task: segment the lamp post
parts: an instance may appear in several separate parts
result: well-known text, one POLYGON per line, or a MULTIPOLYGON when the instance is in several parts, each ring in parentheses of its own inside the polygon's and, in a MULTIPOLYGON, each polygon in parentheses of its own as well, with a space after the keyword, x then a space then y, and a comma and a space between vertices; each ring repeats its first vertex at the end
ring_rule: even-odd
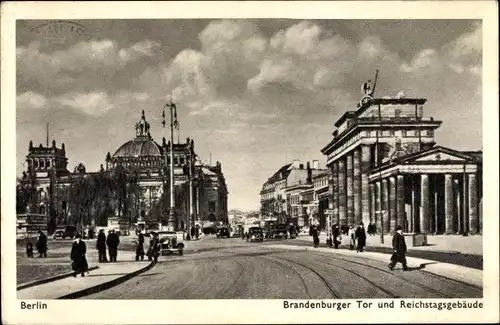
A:
MULTIPOLYGON (((170 102, 165 105, 165 107, 168 107, 170 111, 170 146, 169 150, 170 158, 170 207, 168 219, 168 231, 176 231, 177 225, 175 214, 175 200, 174 189, 175 191, 174 182, 174 127, 178 127, 178 123, 176 113, 176 106, 170 98, 170 102), (174 116, 174 110, 175 112, 175 119, 174 116)), ((163 110, 163 126, 165 127, 166 124, 165 119, 165 113, 163 110)), ((168 159, 165 159, 167 167, 168 165, 168 159)))

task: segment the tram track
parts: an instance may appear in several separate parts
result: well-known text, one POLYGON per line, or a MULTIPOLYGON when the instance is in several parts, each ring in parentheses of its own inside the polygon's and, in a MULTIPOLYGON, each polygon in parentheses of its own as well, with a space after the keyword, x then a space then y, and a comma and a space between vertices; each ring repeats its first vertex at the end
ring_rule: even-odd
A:
MULTIPOLYGON (((446 294, 431 287, 426 285, 411 281, 405 277, 393 272, 371 265, 363 263, 349 259, 335 257, 330 255, 320 254, 320 255, 336 260, 351 263, 372 269, 397 278, 407 283, 428 291, 432 292, 437 295, 442 296, 442 298, 454 298, 450 295, 446 294)), ((475 286, 459 281, 440 275, 435 274, 424 270, 419 270, 438 279, 446 279, 447 281, 451 281, 461 285, 466 285, 474 289, 480 289, 475 286)), ((339 267, 338 265, 330 263, 324 262, 325 264, 330 265, 335 267, 339 267)), ((376 261, 371 259, 369 260, 376 261)))

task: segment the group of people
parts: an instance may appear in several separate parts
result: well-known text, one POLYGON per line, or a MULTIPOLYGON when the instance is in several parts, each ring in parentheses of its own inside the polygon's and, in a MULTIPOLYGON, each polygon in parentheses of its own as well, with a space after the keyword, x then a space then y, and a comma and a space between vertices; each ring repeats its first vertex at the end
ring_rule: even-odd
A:
MULTIPOLYGON (((114 230, 110 230, 107 237, 106 236, 103 229, 101 229, 97 237, 96 246, 99 257, 99 262, 108 262, 106 254, 106 246, 107 246, 111 263, 117 261, 117 253, 120 240, 118 234, 114 230)), ((72 263, 72 268, 74 272, 74 278, 79 274, 83 277, 85 276, 85 272, 88 272, 88 263, 86 257, 86 243, 82 240, 80 235, 78 233, 74 242, 73 242, 70 256, 72 263)))
POLYGON ((117 258, 118 248, 120 241, 118 234, 114 230, 110 230, 107 237, 102 228, 97 237, 96 247, 98 251, 99 257, 99 262, 108 262, 106 254, 106 246, 109 252, 110 262, 116 262, 117 258))
MULTIPOLYGON (((402 226, 396 226, 396 232, 393 237, 392 242, 393 253, 392 253, 388 267, 392 271, 398 262, 403 265, 403 270, 408 270, 407 262, 406 258, 407 250, 402 226)), ((349 249, 353 251, 356 246, 356 252, 363 252, 366 242, 367 233, 365 231, 363 222, 361 222, 355 230, 351 224, 348 228, 347 234, 349 238, 349 249)), ((332 229, 333 244, 335 249, 337 250, 342 240, 342 234, 341 230, 337 224, 333 224, 332 229)), ((319 247, 319 231, 316 227, 312 230, 313 242, 314 247, 319 247)))
MULTIPOLYGON (((44 231, 39 230, 38 233, 38 239, 36 243, 36 248, 39 254, 40 259, 41 258, 47 258, 48 244, 47 236, 42 232, 44 231)), ((26 254, 28 258, 32 258, 34 257, 33 250, 33 245, 31 241, 31 239, 28 239, 26 246, 26 254)))
MULTIPOLYGON (((366 245, 366 233, 363 222, 361 222, 356 229, 351 225, 348 228, 347 234, 350 240, 350 249, 352 250, 356 247, 357 252, 363 252, 363 250, 366 245)), ((342 240, 342 232, 338 225, 334 224, 332 227, 332 231, 333 243, 335 249, 339 249, 338 248, 342 240)))

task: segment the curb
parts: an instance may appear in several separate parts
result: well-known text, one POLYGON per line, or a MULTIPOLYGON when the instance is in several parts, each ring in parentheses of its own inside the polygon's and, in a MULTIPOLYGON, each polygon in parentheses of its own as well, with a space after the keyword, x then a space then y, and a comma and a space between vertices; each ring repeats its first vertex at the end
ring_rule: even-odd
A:
MULTIPOLYGON (((59 280, 64 278, 69 277, 74 275, 74 272, 69 272, 71 273, 66 273, 59 275, 30 282, 18 285, 16 291, 18 291, 31 287, 51 282, 59 280)), ((98 266, 93 266, 88 269, 88 271, 92 271, 97 269, 100 267, 98 266)))
POLYGON ((57 299, 75 299, 105 290, 120 284, 138 275, 151 269, 156 263, 153 261, 146 266, 133 272, 118 278, 114 279, 110 281, 99 284, 95 286, 78 291, 56 298, 57 299))

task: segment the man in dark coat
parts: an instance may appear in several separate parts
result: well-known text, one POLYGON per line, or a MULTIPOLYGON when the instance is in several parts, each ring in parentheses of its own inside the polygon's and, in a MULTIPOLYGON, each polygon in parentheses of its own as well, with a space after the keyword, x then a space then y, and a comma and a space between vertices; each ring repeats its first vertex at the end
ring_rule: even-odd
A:
POLYGON ((408 270, 406 258, 407 248, 401 226, 397 226, 396 230, 397 230, 393 237, 392 244, 394 253, 391 257, 391 261, 388 267, 392 271, 398 262, 402 263, 404 271, 408 270))
POLYGON ((88 270, 88 265, 85 254, 86 254, 86 243, 81 240, 81 236, 77 233, 76 239, 73 243, 71 251, 71 255, 72 265, 74 272, 74 276, 75 278, 79 272, 83 278, 88 270))
POLYGON ((147 254, 148 258, 150 261, 154 259, 156 263, 160 254, 160 245, 159 237, 157 233, 151 232, 153 233, 150 233, 151 240, 150 241, 150 245, 147 254))
POLYGON ((337 224, 334 224, 333 226, 332 233, 334 244, 334 248, 337 249, 338 249, 339 245, 341 241, 341 233, 339 228, 337 224))
POLYGON ((106 236, 103 229, 101 229, 98 234, 96 243, 96 247, 98 251, 99 257, 99 262, 107 262, 106 247, 106 236))
POLYGON ((319 231, 317 227, 315 226, 314 225, 312 229, 313 243, 314 247, 318 247, 319 245, 319 231))
POLYGON ((118 236, 113 229, 112 229, 108 235, 106 242, 108 247, 110 259, 110 262, 116 262, 118 246, 120 241, 118 236))
POLYGON ((136 249, 136 256, 135 260, 138 261, 139 261, 139 257, 142 262, 144 259, 145 252, 144 249, 144 243, 145 239, 144 238, 144 234, 140 233, 139 232, 138 239, 138 243, 136 249))
POLYGON ((366 231, 365 231, 363 222, 361 222, 355 232, 355 236, 357 243, 357 252, 363 252, 363 249, 366 244, 366 231))
POLYGON ((37 250, 39 254, 39 257, 47 257, 47 249, 48 251, 47 242, 47 236, 40 230, 37 232, 39 233, 39 237, 37 242, 36 244, 37 250))

